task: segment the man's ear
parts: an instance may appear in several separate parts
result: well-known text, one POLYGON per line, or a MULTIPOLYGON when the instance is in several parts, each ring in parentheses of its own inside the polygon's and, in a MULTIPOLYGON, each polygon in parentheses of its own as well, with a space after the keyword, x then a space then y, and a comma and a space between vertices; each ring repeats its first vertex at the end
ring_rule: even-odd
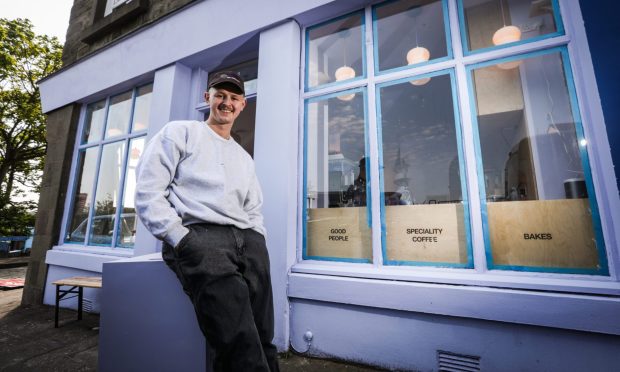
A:
POLYGON ((209 103, 209 100, 210 96, 209 91, 205 91, 204 96, 205 102, 208 103, 209 103))

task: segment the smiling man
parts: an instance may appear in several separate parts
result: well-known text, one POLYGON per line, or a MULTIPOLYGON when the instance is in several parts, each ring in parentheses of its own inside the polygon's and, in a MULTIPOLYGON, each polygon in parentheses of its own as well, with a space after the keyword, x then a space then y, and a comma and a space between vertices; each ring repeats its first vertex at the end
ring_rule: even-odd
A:
POLYGON ((262 193, 255 173, 253 160, 245 150, 231 138, 231 128, 246 104, 243 80, 238 73, 227 71, 211 75, 205 97, 210 109, 209 117, 205 122, 193 121, 174 121, 169 123, 151 139, 137 167, 136 210, 144 225, 158 238, 163 241, 162 257, 178 278, 194 306, 199 325, 210 346, 210 359, 214 371, 278 371, 277 352, 273 343, 273 306, 269 267, 269 260, 264 238, 265 230, 261 213, 262 193))

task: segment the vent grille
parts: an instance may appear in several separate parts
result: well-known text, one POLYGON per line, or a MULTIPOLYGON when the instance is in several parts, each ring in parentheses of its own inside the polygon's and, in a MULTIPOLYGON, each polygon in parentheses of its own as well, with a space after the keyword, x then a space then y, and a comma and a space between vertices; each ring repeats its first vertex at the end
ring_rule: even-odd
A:
POLYGON ((443 351, 437 351, 438 360, 439 372, 475 372, 480 371, 480 356, 474 356, 462 355, 443 351))
POLYGON ((92 313, 93 311, 93 301, 90 299, 84 298, 83 297, 82 302, 83 311, 85 311, 89 313, 92 313))

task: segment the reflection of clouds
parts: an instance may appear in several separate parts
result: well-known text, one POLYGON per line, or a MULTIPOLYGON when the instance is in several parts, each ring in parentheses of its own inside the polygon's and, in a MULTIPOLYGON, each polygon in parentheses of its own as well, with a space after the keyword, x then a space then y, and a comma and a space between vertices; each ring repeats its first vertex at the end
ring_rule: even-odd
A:
POLYGON ((407 174, 410 179, 409 185, 417 203, 422 203, 430 199, 449 200, 451 162, 457 155, 456 134, 450 82, 447 76, 435 77, 425 88, 414 87, 407 83, 381 88, 383 154, 385 191, 396 191, 394 180, 395 173, 400 170, 394 169, 397 159, 399 145, 401 150, 401 156, 408 164, 407 174))

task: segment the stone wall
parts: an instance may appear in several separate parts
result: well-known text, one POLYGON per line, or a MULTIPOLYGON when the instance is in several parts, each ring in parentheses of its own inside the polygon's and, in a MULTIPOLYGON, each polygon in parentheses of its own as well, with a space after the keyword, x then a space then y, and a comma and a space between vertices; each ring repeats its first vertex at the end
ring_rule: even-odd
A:
POLYGON ((134 0, 114 10, 113 13, 104 18, 100 15, 106 0, 75 0, 71 12, 63 53, 63 63, 65 67, 124 36, 129 34, 189 4, 200 0, 134 0), (131 14, 124 14, 127 10, 131 10, 131 14))
POLYGON ((22 304, 38 304, 42 303, 47 271, 45 260, 47 251, 59 241, 59 237, 69 177, 72 164, 74 142, 79 119, 80 105, 75 104, 66 106, 47 114, 47 151, 46 156, 35 227, 35 232, 22 300, 22 304))

